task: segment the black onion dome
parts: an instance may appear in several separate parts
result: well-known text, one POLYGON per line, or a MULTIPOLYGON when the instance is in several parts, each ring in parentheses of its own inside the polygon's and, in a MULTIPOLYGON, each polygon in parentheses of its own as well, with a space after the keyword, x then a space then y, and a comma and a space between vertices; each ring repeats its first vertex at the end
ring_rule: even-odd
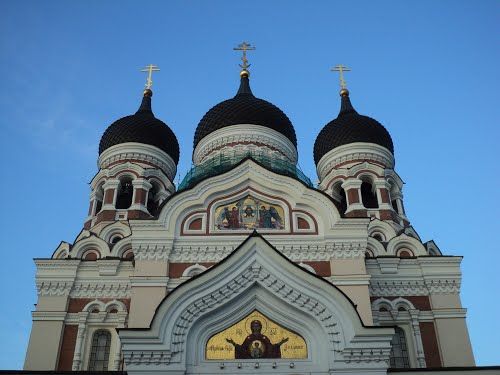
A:
POLYGON ((239 90, 235 96, 216 105, 206 113, 199 123, 195 132, 194 141, 194 148, 206 136, 215 131, 228 126, 240 124, 249 124, 260 125, 274 130, 282 134, 290 140, 297 147, 296 133, 291 122, 284 112, 270 102, 258 98, 254 96, 250 88, 248 75, 242 74, 239 90))
POLYGON ((393 155, 394 151, 393 143, 389 133, 384 126, 374 119, 357 113, 351 104, 347 90, 342 92, 341 97, 341 108, 338 117, 327 124, 320 132, 316 139, 314 147, 314 158, 316 165, 325 154, 337 147, 348 144, 358 142, 373 143, 387 148, 393 155))
POLYGON ((152 91, 146 90, 140 107, 136 113, 122 118, 116 121, 109 126, 104 133, 100 141, 99 148, 99 155, 107 149, 115 145, 130 142, 140 143, 155 146, 169 155, 177 165, 179 158, 179 145, 176 137, 172 130, 163 122, 155 117, 151 109, 151 99, 152 91))

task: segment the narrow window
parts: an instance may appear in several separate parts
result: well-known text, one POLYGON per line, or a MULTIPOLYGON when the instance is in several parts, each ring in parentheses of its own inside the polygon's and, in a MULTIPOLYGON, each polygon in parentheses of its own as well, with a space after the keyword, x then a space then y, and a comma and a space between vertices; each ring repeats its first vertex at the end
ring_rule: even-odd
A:
POLYGON ((335 185, 334 186, 332 190, 332 196, 335 200, 339 202, 341 212, 344 213, 347 209, 347 203, 346 194, 343 188, 341 187, 342 183, 340 182, 335 185))
POLYGON ((111 342, 111 335, 109 331, 105 330, 98 330, 93 334, 91 350, 88 369, 90 371, 108 371, 108 366, 109 358, 111 342))
POLYGON ((365 208, 378 208, 378 204, 376 195, 371 184, 368 182, 362 182, 361 187, 361 191, 362 201, 365 208))
POLYGON ((132 202, 133 191, 132 180, 129 178, 123 178, 120 182, 118 189, 118 193, 116 203, 116 209, 127 209, 131 206, 132 202))
POLYGON ((158 206, 157 195, 159 190, 154 182, 148 193, 147 208, 150 214, 154 216, 156 214, 158 206))
POLYGON ((96 203, 95 214, 96 214, 100 212, 102 208, 104 196, 104 190, 103 185, 105 184, 101 184, 98 188, 95 195, 96 203))
POLYGON ((403 329, 399 327, 395 327, 395 333, 391 342, 390 363, 390 368, 410 368, 408 353, 407 345, 405 337, 405 334, 403 329))

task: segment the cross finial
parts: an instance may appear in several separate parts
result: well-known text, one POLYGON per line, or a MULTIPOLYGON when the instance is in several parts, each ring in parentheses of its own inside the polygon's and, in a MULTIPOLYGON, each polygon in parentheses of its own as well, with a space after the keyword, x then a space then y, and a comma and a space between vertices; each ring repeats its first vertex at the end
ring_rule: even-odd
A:
POLYGON ((339 64, 330 69, 332 70, 330 71, 335 71, 339 72, 339 76, 340 80, 341 91, 346 90, 347 90, 346 83, 344 77, 344 72, 351 71, 351 69, 341 64, 339 64))
POLYGON ((242 59, 241 57, 242 62, 243 63, 238 65, 242 68, 242 73, 245 72, 248 74, 248 68, 252 65, 248 63, 248 60, 246 56, 246 52, 251 50, 255 50, 256 48, 249 43, 248 43, 244 41, 232 50, 242 51, 242 59))
POLYGON ((151 90, 152 84, 152 72, 160 71, 159 67, 155 65, 151 64, 150 64, 145 67, 146 68, 141 69, 141 72, 148 72, 148 76, 147 79, 145 86, 146 90, 151 90))

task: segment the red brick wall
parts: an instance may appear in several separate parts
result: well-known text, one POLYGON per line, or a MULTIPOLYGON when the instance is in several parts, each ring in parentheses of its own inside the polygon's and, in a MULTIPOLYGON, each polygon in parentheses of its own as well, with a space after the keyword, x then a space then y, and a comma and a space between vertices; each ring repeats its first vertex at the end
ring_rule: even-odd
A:
POLYGON ((135 192, 135 203, 143 204, 143 206, 146 202, 146 197, 147 193, 146 190, 139 188, 137 188, 135 192))
POLYGON ((422 340, 426 363, 426 367, 441 367, 442 365, 437 340, 434 324, 433 322, 420 322, 420 328, 422 340))
POLYGON ((351 204, 355 203, 359 203, 359 198, 358 189, 349 189, 346 191, 348 198, 348 203, 351 204))
POLYGON ((59 354, 59 358, 57 367, 57 371, 71 371, 76 341, 78 330, 78 325, 65 325, 64 327, 62 340, 59 354))
POLYGON ((202 219, 200 218, 198 218, 194 220, 189 224, 189 229, 192 230, 201 230, 202 228, 202 219))
POLYGON ((309 223, 303 218, 299 217, 297 219, 297 223, 298 229, 310 229, 309 223))
POLYGON ((387 189, 381 187, 380 192, 382 203, 389 203, 389 194, 387 189))
MULTIPOLYGON (((170 263, 169 266, 169 277, 173 278, 177 278, 181 277, 184 270, 193 265, 197 263, 170 263)), ((206 262, 208 263, 198 263, 201 265, 208 268, 209 267, 215 264, 216 263, 210 263, 206 262)))
POLYGON ((115 189, 109 189, 105 191, 104 202, 106 204, 113 204, 113 201, 115 189))
POLYGON ((311 262, 302 262, 309 265, 315 270, 315 271, 318 276, 322 276, 323 277, 327 276, 331 276, 331 271, 330 262, 328 261, 313 261, 311 262))

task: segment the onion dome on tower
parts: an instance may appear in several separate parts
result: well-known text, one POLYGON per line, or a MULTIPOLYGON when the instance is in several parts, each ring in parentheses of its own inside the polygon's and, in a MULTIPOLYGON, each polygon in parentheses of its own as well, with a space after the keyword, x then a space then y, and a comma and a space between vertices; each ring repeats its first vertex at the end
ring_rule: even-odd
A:
POLYGON ((352 106, 349 96, 349 92, 346 88, 340 91, 341 101, 341 108, 337 117, 326 125, 320 132, 316 139, 314 147, 314 160, 317 165, 322 157, 332 150, 343 145, 359 142, 376 144, 386 148, 393 154, 394 150, 393 143, 390 135, 386 128, 376 120, 370 117, 359 114, 352 106))
POLYGON ((152 111, 151 104, 152 92, 150 89, 146 89, 140 106, 136 113, 132 115, 126 116, 112 123, 105 131, 100 141, 99 148, 99 155, 109 148, 116 145, 131 142, 145 144, 154 146, 168 154, 173 160, 177 164, 179 160, 179 145, 176 137, 172 130, 162 121, 156 118, 152 111))
POLYGON ((249 78, 250 74, 246 51, 256 49, 245 42, 234 48, 243 52, 240 76, 240 86, 235 96, 216 105, 205 114, 198 125, 194 136, 193 167, 181 184, 179 188, 186 188, 203 179, 229 170, 245 158, 251 158, 261 165, 278 173, 289 175, 302 178, 301 172, 297 170, 297 141, 294 127, 285 113, 272 103, 254 96, 250 87, 249 78))
POLYGON ((383 125, 373 118, 359 114, 353 107, 350 100, 349 92, 345 86, 345 82, 342 74, 347 68, 339 64, 334 70, 341 72, 341 88, 340 92, 341 102, 341 107, 338 116, 327 124, 320 132, 315 140, 314 149, 314 158, 320 180, 321 181, 331 169, 339 163, 344 163, 352 159, 367 157, 374 157, 380 162, 388 167, 393 167, 394 159, 393 160, 394 149, 392 140, 390 134, 383 125))

